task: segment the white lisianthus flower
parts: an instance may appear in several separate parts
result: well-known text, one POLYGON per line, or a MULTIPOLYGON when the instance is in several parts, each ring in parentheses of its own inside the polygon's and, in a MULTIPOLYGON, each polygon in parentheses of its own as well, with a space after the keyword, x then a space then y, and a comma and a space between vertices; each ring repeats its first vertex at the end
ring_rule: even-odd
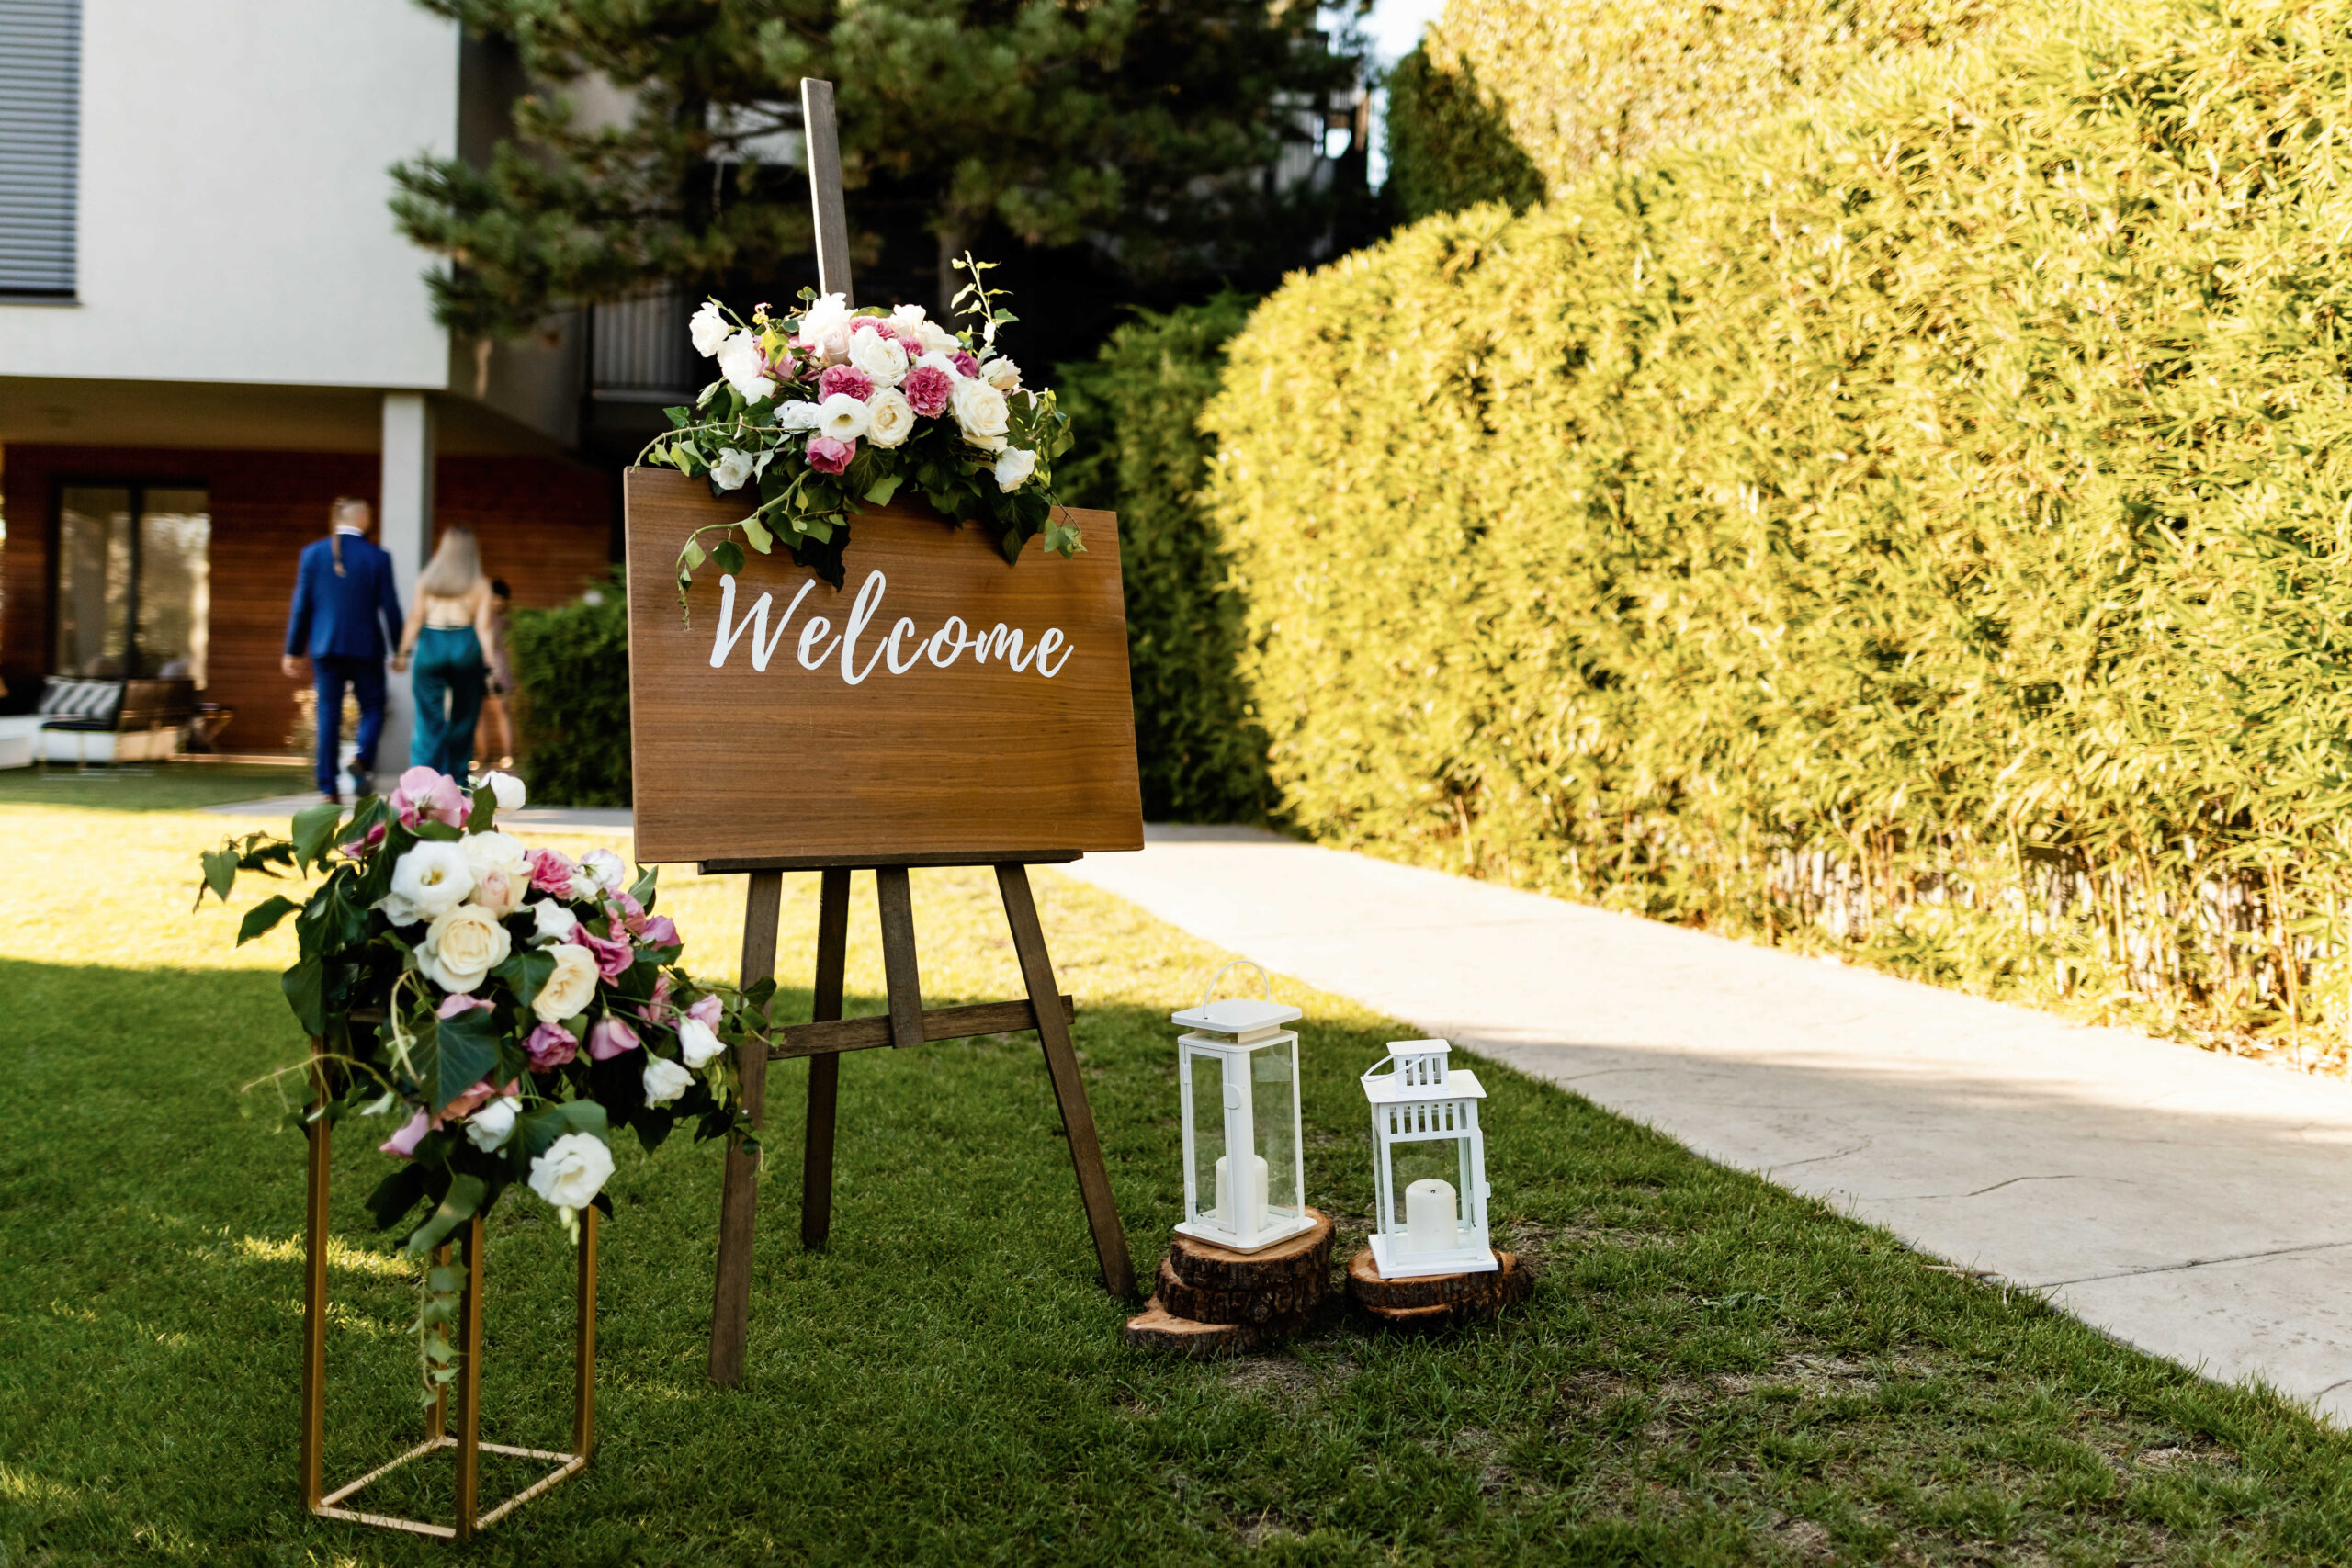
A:
POLYGON ((816 403, 803 400, 792 400, 780 404, 776 410, 776 424, 788 431, 808 431, 816 429, 821 422, 821 414, 816 403))
POLYGON ((889 448, 899 446, 914 432, 916 417, 911 405, 902 392, 891 386, 876 392, 865 407, 867 417, 867 436, 876 447, 889 448))
POLYGON ((534 942, 542 945, 567 941, 579 923, 577 916, 560 903, 548 900, 530 906, 535 920, 534 942))
POLYGON ((605 890, 615 893, 624 891, 628 885, 628 870, 621 859, 612 851, 597 848, 582 857, 580 863, 605 890))
POLYGON ((734 448, 722 449, 719 460, 712 467, 711 479, 719 489, 731 491, 741 487, 751 479, 753 461, 752 455, 734 448))
POLYGON ((583 866, 575 865, 565 894, 566 900, 576 902, 596 898, 602 891, 601 886, 594 873, 583 866))
POLYGON ((876 330, 851 333, 848 362, 854 367, 866 374, 879 387, 896 387, 907 373, 909 367, 905 347, 895 338, 876 330))
POLYGON ((377 906, 395 925, 404 926, 433 919, 459 904, 473 889, 473 874, 465 855, 457 843, 429 840, 414 846, 396 862, 389 895, 377 906))
POLYGON ((776 384, 766 373, 766 360, 756 335, 748 331, 741 331, 728 338, 719 347, 717 355, 719 369, 729 384, 748 400, 756 401, 773 395, 776 384))
POLYGON ((951 408, 967 444, 993 448, 1000 446, 1008 427, 1009 412, 1003 393, 982 379, 958 379, 951 395, 951 408))
POLYGON ((734 330, 726 321, 715 300, 707 300, 690 320, 689 326, 694 346, 700 355, 706 357, 713 356, 734 330))
POLYGON ((1008 394, 1019 388, 1021 373, 1017 363, 1007 357, 1001 356, 989 360, 980 367, 980 378, 1001 392, 1008 394))
POLYGON ((651 1106, 664 1105, 673 1100, 694 1083, 693 1075, 684 1067, 668 1059, 649 1055, 641 1074, 646 1103, 651 1106))
POLYGON ((1036 457, 1033 450, 1015 447, 1003 451, 994 465, 994 476, 1001 492, 1010 492, 1019 488, 1032 477, 1035 469, 1036 457))
POLYGON ((853 313, 840 292, 823 295, 810 304, 802 317, 798 334, 803 342, 829 358, 845 355, 853 313))
POLYGON ((545 1153, 532 1159, 528 1182, 534 1193, 553 1207, 578 1210, 593 1201, 615 1168, 613 1156, 603 1140, 590 1134, 571 1133, 557 1138, 545 1153))
POLYGON ((469 904, 447 911, 433 920, 416 952, 419 969, 433 982, 450 993, 470 992, 482 984, 491 970, 508 957, 512 945, 509 934, 490 911, 469 904))
POLYGON ((679 1038, 685 1065, 690 1068, 699 1069, 725 1051, 724 1043, 710 1027, 698 1019, 688 1017, 681 1020, 678 1026, 679 1038))
POLYGON ((845 393, 835 393, 819 405, 820 420, 817 429, 822 435, 843 441, 854 440, 867 434, 870 424, 869 404, 845 393))
POLYGON ((465 1125, 466 1137, 474 1146, 485 1152, 492 1152, 502 1146, 512 1134, 517 1120, 521 1102, 517 1097, 503 1097, 492 1100, 474 1111, 465 1125))
POLYGON ((524 807, 526 800, 526 789, 523 781, 511 773, 494 770, 484 774, 481 782, 492 789, 497 809, 502 812, 518 810, 524 807))
POLYGON ((553 971, 532 1001, 532 1010, 541 1021, 554 1023, 583 1013, 594 998, 600 975, 593 953, 583 946, 568 942, 549 949, 556 964, 553 971))

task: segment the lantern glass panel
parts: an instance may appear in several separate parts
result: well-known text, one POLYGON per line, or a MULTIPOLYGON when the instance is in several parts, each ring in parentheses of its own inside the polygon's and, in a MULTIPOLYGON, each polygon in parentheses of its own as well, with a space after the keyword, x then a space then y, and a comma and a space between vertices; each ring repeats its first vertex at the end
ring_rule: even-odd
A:
POLYGON ((1209 1220, 1231 1228, 1233 1216, 1218 1212, 1219 1191, 1216 1170, 1226 1156, 1224 1077, 1224 1057, 1209 1051, 1186 1051, 1185 1057, 1190 1081, 1192 1115, 1193 1182, 1196 1208, 1193 1218, 1209 1220))
POLYGON ((1268 1184, 1267 1212, 1260 1223, 1269 1228, 1297 1221, 1302 1213, 1302 1198, 1295 1185, 1300 1160, 1297 1144, 1295 1039, 1269 1045, 1254 1053, 1251 1059, 1252 1105, 1258 1154, 1265 1160, 1268 1184))
POLYGON ((1408 1225, 1408 1190, 1414 1183, 1430 1179, 1443 1182, 1453 1190, 1453 1235, 1443 1242, 1445 1248, 1459 1245, 1459 1233, 1468 1219, 1468 1184, 1464 1147, 1462 1140, 1447 1139, 1400 1141, 1391 1144, 1392 1199, 1395 1209, 1385 1228, 1402 1233, 1408 1225))

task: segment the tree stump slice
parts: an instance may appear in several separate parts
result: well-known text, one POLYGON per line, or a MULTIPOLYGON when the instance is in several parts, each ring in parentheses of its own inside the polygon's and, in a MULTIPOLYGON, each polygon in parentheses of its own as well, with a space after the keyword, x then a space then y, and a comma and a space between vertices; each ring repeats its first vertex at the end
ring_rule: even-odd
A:
POLYGON ((1511 1253, 1495 1251, 1499 1267, 1494 1271, 1436 1276, 1390 1280, 1380 1277, 1369 1247, 1354 1256, 1348 1267, 1348 1291, 1356 1303, 1377 1318, 1399 1326, 1435 1326, 1494 1316, 1509 1306, 1522 1302, 1532 1293, 1532 1275, 1511 1253))
POLYGON ((1257 1252, 1241 1254, 1180 1233, 1173 1235, 1167 1264, 1181 1283, 1197 1292, 1258 1294, 1312 1281, 1318 1293, 1329 1286, 1333 1233, 1332 1221, 1321 1212, 1309 1208, 1316 1224, 1306 1232, 1257 1252))
POLYGON ((1204 1323, 1259 1324, 1302 1317, 1312 1313, 1329 1292, 1328 1269, 1261 1291, 1200 1290, 1184 1282, 1165 1257, 1159 1265, 1154 1296, 1170 1314, 1204 1323))
POLYGON ((1169 1313, 1156 1295, 1146 1302, 1143 1312, 1129 1319, 1124 1333, 1125 1343, 1132 1348, 1161 1349, 1190 1356, 1205 1358, 1245 1350, 1288 1335, 1306 1325, 1306 1314, 1260 1323, 1206 1323, 1169 1313))

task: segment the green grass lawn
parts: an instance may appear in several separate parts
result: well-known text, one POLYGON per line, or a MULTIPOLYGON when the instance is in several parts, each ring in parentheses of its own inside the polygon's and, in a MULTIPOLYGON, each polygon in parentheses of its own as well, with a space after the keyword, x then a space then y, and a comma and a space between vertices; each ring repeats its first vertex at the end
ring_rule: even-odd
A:
MULTIPOLYGON (((491 1530, 469 1560, 500 1563, 1264 1563, 2342 1562, 2352 1559, 2352 1445, 2273 1397, 2213 1387, 2022 1298, 1939 1271, 1882 1234, 1695 1156, 1566 1092, 1482 1062, 1495 1215, 1541 1274, 1533 1302, 1498 1325, 1422 1338, 1371 1330, 1338 1311, 1290 1348, 1221 1363, 1159 1359, 1121 1348, 1122 1307, 1101 1293, 1039 1053, 1016 1036, 846 1058, 833 1247, 811 1256, 795 1242, 801 1068, 775 1072, 747 1383, 715 1393, 703 1377, 720 1168, 713 1146, 622 1147, 605 1238, 599 1453, 592 1468, 491 1530)), ((300 1043, 273 983, 287 932, 236 953, 233 910, 187 916, 191 852, 222 833, 221 818, 0 806, 21 917, 0 927, 0 1563, 441 1562, 448 1546, 305 1517, 296 1494, 301 1144, 235 1086, 297 1057, 300 1043)), ((1171 1010, 1192 999, 1221 954, 1092 890, 1041 874, 1039 886, 1138 1272, 1149 1273, 1179 1202, 1171 1010)), ((413 1281, 358 1204, 385 1163, 355 1132, 337 1146, 329 1484, 414 1441, 413 1281)), ((570 1254, 550 1213, 520 1191, 497 1210, 489 1253, 485 1438, 560 1447, 568 1416, 570 1254)), ((1359 1244, 1371 1187, 1359 1074, 1402 1027, 1286 982, 1279 992, 1302 1005, 1310 1192, 1359 1244)), ((1014 964, 989 885, 967 874, 915 874, 927 993, 937 1002, 1014 995, 1014 964)), ((740 927, 739 883, 683 878, 666 896, 699 966, 729 973, 740 927)), ((413 1468, 362 1500, 401 1511, 447 1507, 448 1471, 413 1468)), ((782 964, 805 979, 816 908, 813 876, 788 884, 782 964)), ((879 1011, 870 881, 860 879, 850 984, 879 1011)), ((492 1464, 486 1497, 522 1478, 492 1464)))
POLYGON ((313 788, 308 768, 180 761, 168 763, 78 769, 68 763, 0 771, 0 806, 64 806, 134 811, 187 810, 221 803, 308 793, 313 788))

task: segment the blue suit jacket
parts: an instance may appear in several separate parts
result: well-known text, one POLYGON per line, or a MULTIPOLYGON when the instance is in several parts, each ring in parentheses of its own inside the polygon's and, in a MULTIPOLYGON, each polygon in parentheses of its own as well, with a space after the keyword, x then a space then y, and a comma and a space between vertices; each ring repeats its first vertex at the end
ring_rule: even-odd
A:
POLYGON ((337 577, 330 540, 319 540, 306 547, 301 554, 287 633, 286 651, 289 656, 381 660, 397 645, 403 621, 390 554, 361 536, 346 535, 341 539, 345 574, 337 577))

